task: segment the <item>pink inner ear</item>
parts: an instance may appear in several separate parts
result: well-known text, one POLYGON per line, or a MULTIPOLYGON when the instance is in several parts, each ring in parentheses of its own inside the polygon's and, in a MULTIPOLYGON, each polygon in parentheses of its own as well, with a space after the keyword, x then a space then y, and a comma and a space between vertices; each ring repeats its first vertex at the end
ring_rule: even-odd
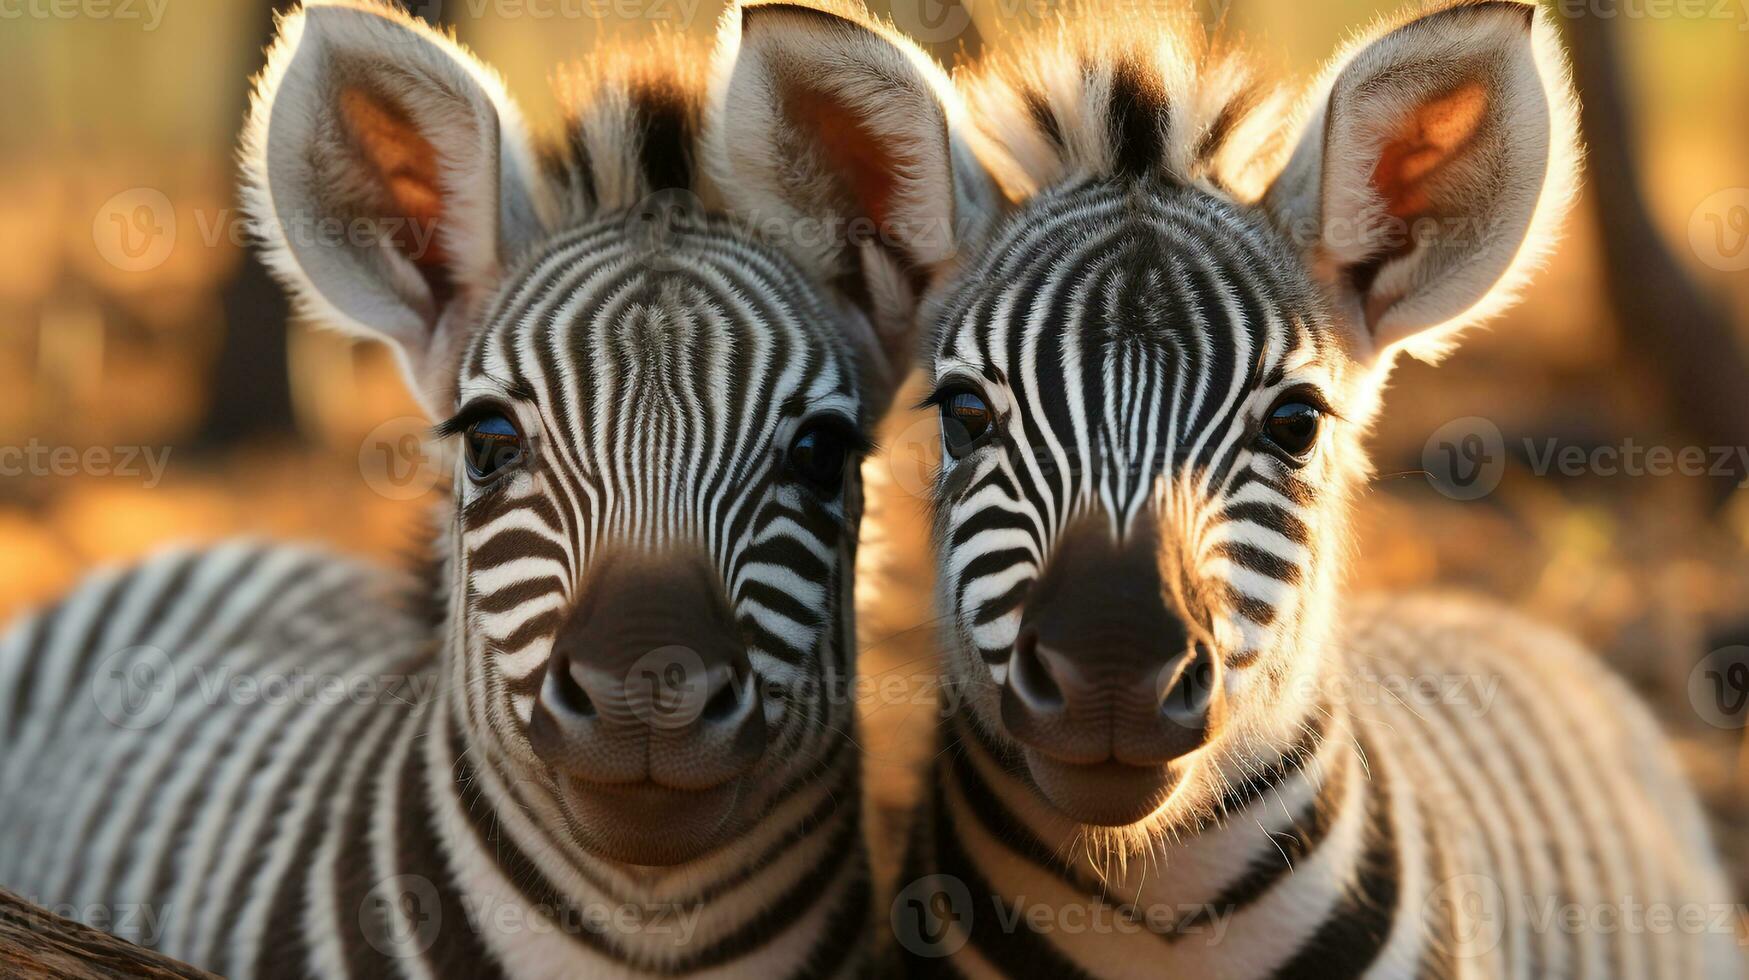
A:
POLYGON ((340 94, 339 113, 361 158, 375 171, 386 213, 376 217, 406 219, 383 228, 398 249, 425 273, 436 289, 447 276, 447 256, 439 233, 443 210, 443 198, 437 170, 437 151, 399 108, 362 89, 350 88, 340 94))
POLYGON ((890 145, 867 127, 850 106, 826 93, 808 87, 796 87, 787 95, 785 109, 799 131, 811 134, 830 171, 837 174, 858 215, 873 222, 877 235, 887 239, 888 224, 898 191, 898 172, 910 162, 893 151, 890 145))
POLYGON ((1395 133, 1385 140, 1371 178, 1372 184, 1385 202, 1388 215, 1409 221, 1436 211, 1438 205, 1429 196, 1430 179, 1462 156, 1465 148, 1481 128, 1488 105, 1488 93, 1481 82, 1470 82, 1444 95, 1426 101, 1400 123, 1395 133))

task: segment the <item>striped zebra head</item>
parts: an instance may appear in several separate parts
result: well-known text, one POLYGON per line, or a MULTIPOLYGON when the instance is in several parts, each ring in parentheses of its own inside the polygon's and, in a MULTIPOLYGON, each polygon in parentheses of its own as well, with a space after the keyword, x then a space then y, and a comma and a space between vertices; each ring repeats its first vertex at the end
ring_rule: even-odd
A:
POLYGON ((1152 12, 1078 17, 975 67, 961 81, 986 164, 1004 186, 1010 208, 984 235, 959 242, 959 265, 943 274, 924 302, 925 366, 940 415, 945 459, 934 492, 942 603, 955 629, 949 668, 970 707, 971 731, 1070 821, 1149 834, 1197 820, 1231 783, 1289 746, 1319 705, 1311 692, 1331 656, 1351 496, 1370 474, 1361 443, 1397 354, 1436 355, 1458 330, 1502 308, 1551 242, 1577 169, 1573 101, 1551 29, 1527 3, 1485 2, 1458 5, 1389 25, 1340 55, 1288 130, 1289 106, 1185 17, 1152 12))
MULTIPOLYGON (((741 180, 736 160, 706 161, 707 73, 684 68, 709 60, 674 38, 630 53, 606 53, 565 83, 570 118, 560 141, 537 147, 498 78, 453 41, 384 4, 339 0, 309 4, 282 20, 246 133, 247 200, 265 239, 267 260, 307 312, 353 333, 390 342, 441 432, 459 446, 445 540, 448 631, 441 713, 491 783, 484 795, 575 853, 643 865, 687 862, 731 840, 811 783, 855 796, 848 686, 854 649, 849 583, 861 506, 857 463, 914 342, 879 278, 813 276, 817 254, 767 242, 723 207, 715 180, 741 180)), ((857 208, 887 208, 892 182, 871 168, 857 208)))

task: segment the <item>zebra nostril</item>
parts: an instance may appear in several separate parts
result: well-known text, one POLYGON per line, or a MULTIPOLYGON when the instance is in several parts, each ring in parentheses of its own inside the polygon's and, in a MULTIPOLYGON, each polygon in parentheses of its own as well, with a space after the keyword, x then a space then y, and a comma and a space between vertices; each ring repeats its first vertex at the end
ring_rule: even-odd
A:
POLYGON ((1009 685, 1024 703, 1035 710, 1052 711, 1061 709, 1064 704, 1064 694, 1048 667, 1040 659, 1037 629, 1026 628, 1016 640, 1010 668, 1009 685))
POLYGON ((1214 655, 1205 644, 1197 642, 1176 676, 1165 685, 1160 700, 1160 712, 1166 719, 1188 727, 1200 727, 1205 724, 1217 685, 1214 655))
POLYGON ((570 662, 563 657, 555 659, 549 663, 548 670, 553 673, 554 689, 560 706, 572 713, 587 718, 593 718, 597 713, 596 706, 582 687, 577 682, 568 668, 570 662))
POLYGON ((702 718, 708 722, 718 723, 733 718, 740 705, 740 682, 732 677, 713 694, 703 707, 702 718))

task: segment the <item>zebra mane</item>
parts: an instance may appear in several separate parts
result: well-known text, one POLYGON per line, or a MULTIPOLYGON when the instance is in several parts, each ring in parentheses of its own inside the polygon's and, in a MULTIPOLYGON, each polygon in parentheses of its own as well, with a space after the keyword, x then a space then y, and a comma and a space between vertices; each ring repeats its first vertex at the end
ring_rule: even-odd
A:
POLYGON ((559 72, 554 82, 564 113, 563 135, 543 153, 547 170, 563 191, 561 205, 570 217, 630 208, 661 192, 683 192, 710 202, 716 201, 700 157, 710 44, 665 31, 641 43, 604 46, 559 72))
POLYGON ((1142 0, 1089 0, 1061 11, 1038 26, 1005 39, 998 51, 961 70, 958 80, 992 158, 991 165, 1012 199, 1023 199, 1057 184, 1084 178, 1155 175, 1250 199, 1277 169, 1288 146, 1282 124, 1290 106, 1285 95, 1261 81, 1253 65, 1222 37, 1212 38, 1188 4, 1142 0))

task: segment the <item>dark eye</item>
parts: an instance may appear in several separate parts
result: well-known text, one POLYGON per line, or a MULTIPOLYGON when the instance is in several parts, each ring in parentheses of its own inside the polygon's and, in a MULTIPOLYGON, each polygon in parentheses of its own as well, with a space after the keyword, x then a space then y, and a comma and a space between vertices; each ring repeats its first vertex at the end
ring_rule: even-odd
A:
POLYGON ((964 388, 948 390, 938 397, 942 433, 947 452, 955 459, 962 457, 976 447, 993 428, 995 419, 994 414, 983 397, 974 391, 964 388))
POLYGON ((1301 397, 1290 394, 1275 404, 1265 421, 1263 433, 1270 443, 1287 455, 1301 461, 1310 455, 1321 425, 1323 410, 1301 397))
POLYGON ((469 424, 465 431, 465 462, 469 476, 477 482, 489 479, 502 470, 521 461, 524 455, 524 443, 514 424, 502 414, 494 413, 482 417, 469 424))
POLYGON ((789 468, 800 480, 828 498, 834 497, 841 491, 847 468, 856 440, 844 424, 835 422, 816 422, 805 425, 792 442, 787 458, 789 468))

